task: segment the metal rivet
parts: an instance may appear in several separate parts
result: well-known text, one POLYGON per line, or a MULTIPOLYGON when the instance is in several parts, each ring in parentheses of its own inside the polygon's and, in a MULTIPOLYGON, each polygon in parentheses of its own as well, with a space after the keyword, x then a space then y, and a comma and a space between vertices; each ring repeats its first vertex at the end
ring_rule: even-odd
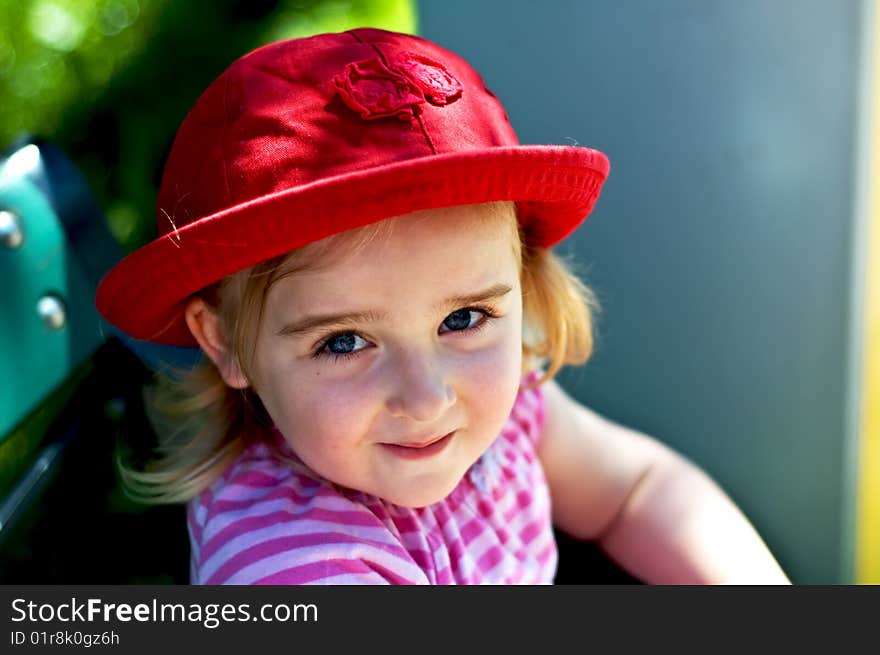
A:
POLYGON ((66 325, 66 311, 64 303, 62 299, 55 295, 49 294, 40 299, 37 305, 37 312, 41 320, 46 327, 55 331, 61 330, 66 325))
POLYGON ((18 216, 10 211, 0 210, 0 243, 7 248, 12 249, 17 249, 23 244, 24 236, 18 216))

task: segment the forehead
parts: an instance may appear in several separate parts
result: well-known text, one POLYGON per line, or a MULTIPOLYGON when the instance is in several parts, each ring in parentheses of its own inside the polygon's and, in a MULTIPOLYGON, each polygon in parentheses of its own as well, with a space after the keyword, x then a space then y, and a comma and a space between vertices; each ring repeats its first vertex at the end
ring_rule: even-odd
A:
POLYGON ((346 264, 354 265, 404 246, 419 245, 422 250, 434 245, 453 244, 459 246, 489 247, 506 243, 511 246, 517 261, 521 256, 520 240, 514 204, 510 202, 494 202, 475 205, 424 210, 389 219, 357 229, 334 235, 296 250, 279 263, 272 278, 272 283, 293 273, 323 271, 346 264))
MULTIPOLYGON (((337 235, 292 254, 282 266, 269 292, 269 301, 282 294, 287 302, 292 294, 304 301, 329 294, 346 297, 368 293, 379 288, 401 292, 420 289, 427 299, 435 288, 439 293, 451 286, 492 283, 501 273, 518 278, 519 244, 515 214, 512 203, 487 204, 425 210, 389 219, 360 233, 337 235)), ((460 293, 468 289, 455 289, 460 293)))

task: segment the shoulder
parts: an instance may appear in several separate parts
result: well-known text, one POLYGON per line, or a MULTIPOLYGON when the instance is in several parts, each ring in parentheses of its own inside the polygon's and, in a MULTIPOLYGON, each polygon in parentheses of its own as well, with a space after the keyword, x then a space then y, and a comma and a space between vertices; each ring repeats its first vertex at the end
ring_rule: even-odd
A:
POLYGON ((608 526, 640 479, 654 466, 672 456, 671 451, 656 439, 611 421, 583 405, 566 393, 554 380, 542 385, 545 403, 546 421, 538 452, 550 489, 553 502, 554 521, 567 532, 583 538, 593 539, 608 526))
POLYGON ((523 377, 506 425, 504 431, 508 438, 512 436, 520 436, 528 441, 533 448, 537 445, 540 440, 544 430, 546 419, 546 401, 542 385, 535 384, 540 377, 538 372, 532 372, 523 377))
POLYGON ((366 506, 326 481, 318 480, 288 463, 272 458, 267 450, 248 450, 214 485, 192 501, 189 508, 194 584, 400 584, 421 582, 424 575, 386 524, 366 506))
POLYGON ((570 449, 571 454, 588 450, 592 456, 605 457, 609 463, 635 462, 639 465, 650 463, 659 457, 667 456, 670 451, 655 439, 604 417, 574 399, 553 379, 541 385, 545 418, 541 451, 570 449))

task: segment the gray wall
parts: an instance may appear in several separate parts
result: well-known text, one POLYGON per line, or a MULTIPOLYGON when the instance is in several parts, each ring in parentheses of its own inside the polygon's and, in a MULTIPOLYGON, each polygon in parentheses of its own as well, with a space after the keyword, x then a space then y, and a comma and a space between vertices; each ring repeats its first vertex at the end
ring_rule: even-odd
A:
POLYGON ((560 251, 574 252, 583 275, 602 301, 597 353, 586 367, 565 373, 561 382, 581 400, 611 418, 645 431, 676 447, 710 472, 747 513, 796 583, 834 583, 850 581, 852 479, 846 472, 851 435, 850 340, 853 309, 850 302, 856 157, 863 9, 857 1, 711 0, 551 0, 544 2, 425 0, 419 3, 420 33, 463 55, 482 72, 489 87, 502 99, 522 142, 590 145, 609 154, 613 170, 594 214, 560 251))

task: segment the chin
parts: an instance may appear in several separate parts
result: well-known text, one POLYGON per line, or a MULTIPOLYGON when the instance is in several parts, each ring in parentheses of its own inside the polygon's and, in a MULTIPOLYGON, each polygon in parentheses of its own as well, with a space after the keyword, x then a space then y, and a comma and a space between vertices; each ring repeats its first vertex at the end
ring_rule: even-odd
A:
POLYGON ((386 501, 402 507, 417 509, 431 505, 444 499, 453 491, 461 479, 461 475, 459 477, 445 484, 426 484, 415 490, 402 491, 399 493, 393 493, 380 496, 386 501))

